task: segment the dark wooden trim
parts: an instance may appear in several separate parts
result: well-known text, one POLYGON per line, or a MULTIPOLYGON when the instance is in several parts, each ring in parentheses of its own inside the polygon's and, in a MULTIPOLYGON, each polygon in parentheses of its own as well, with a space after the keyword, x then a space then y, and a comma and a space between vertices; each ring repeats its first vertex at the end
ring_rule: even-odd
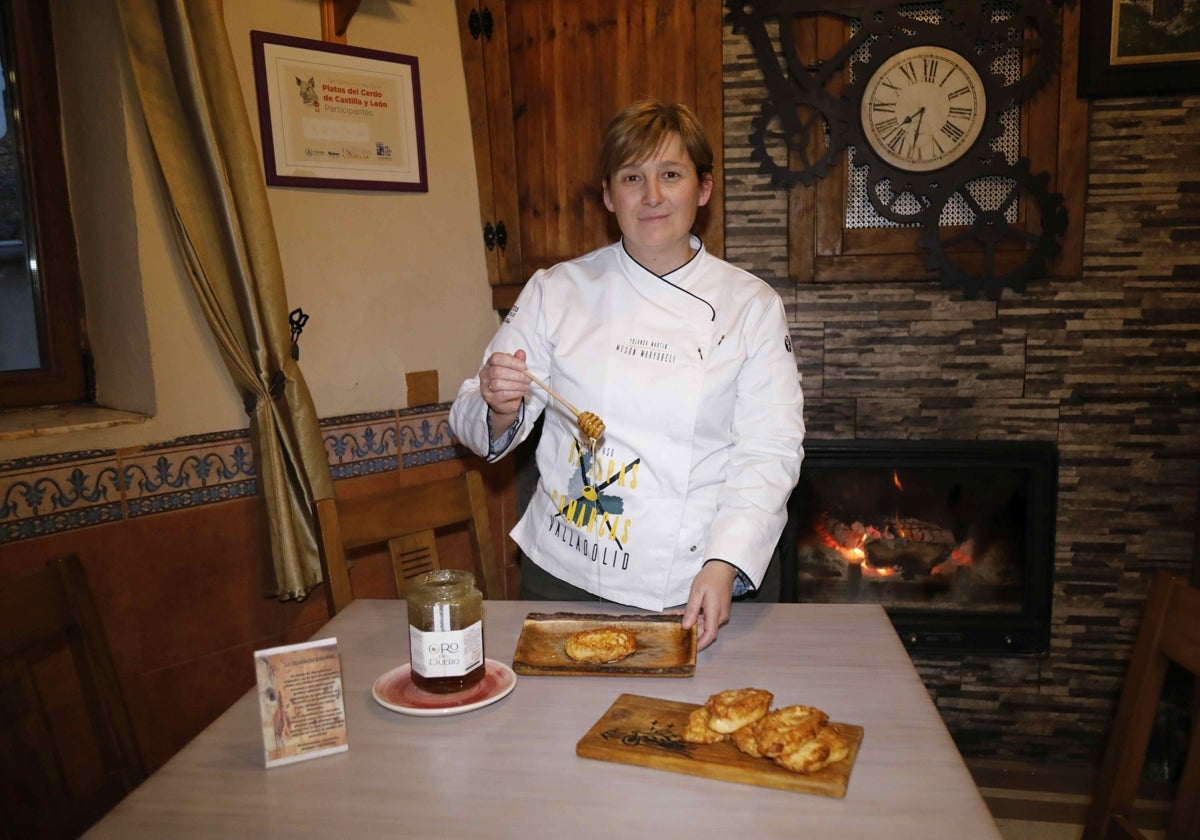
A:
POLYGON ((360 5, 361 0, 320 0, 320 14, 322 34, 322 40, 332 43, 347 44, 347 28, 360 5))
MULTIPOLYGON (((796 185, 789 194, 788 272, 797 284, 826 282, 939 280, 939 275, 928 267, 930 252, 916 242, 922 231, 916 227, 847 229, 844 224, 847 199, 847 156, 843 153, 830 162, 827 173, 810 187, 796 185)), ((1079 9, 1060 11, 1062 56, 1058 74, 1022 107, 1020 147, 1023 156, 1030 158, 1032 171, 1050 173, 1050 190, 1061 192, 1068 216, 1068 226, 1060 242, 1061 252, 1046 264, 1051 277, 1077 277, 1082 271, 1082 259, 1087 160, 1088 102, 1075 97, 1075 81, 1078 70, 1079 9)), ((850 36, 850 23, 838 16, 816 16, 793 24, 802 44, 816 56, 831 56, 850 36)), ((1018 266, 1026 246, 1014 239, 999 244, 1004 271, 1018 266)), ((968 271, 983 263, 982 249, 974 247, 975 254, 955 253, 955 264, 968 271)), ((1021 216, 1014 227, 1024 229, 1033 221, 1023 200, 1021 216)), ((842 89, 835 79, 829 93, 836 94, 842 89)))
POLYGON ((22 106, 21 136, 36 233, 26 238, 35 242, 40 278, 40 305, 44 316, 41 332, 43 367, 39 370, 0 373, 0 408, 83 401, 87 398, 84 358, 86 343, 77 251, 68 193, 60 120, 60 107, 50 5, 40 0, 9 0, 12 20, 11 46, 15 49, 15 63, 22 106))

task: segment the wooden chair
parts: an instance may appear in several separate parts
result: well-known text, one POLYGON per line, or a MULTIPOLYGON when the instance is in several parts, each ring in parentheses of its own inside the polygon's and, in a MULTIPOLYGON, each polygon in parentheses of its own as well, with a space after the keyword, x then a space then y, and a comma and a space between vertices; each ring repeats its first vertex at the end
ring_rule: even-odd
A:
POLYGON ((346 607, 353 598, 346 552, 374 545, 387 545, 391 555, 398 596, 405 597, 410 581, 421 573, 441 568, 435 540, 435 529, 460 524, 467 525, 471 538, 477 583, 485 598, 499 599, 504 597, 500 576, 492 541, 481 474, 476 471, 468 471, 458 476, 363 497, 345 500, 325 499, 316 503, 321 560, 326 582, 326 596, 331 616, 346 607))
POLYGON ((68 557, 52 560, 36 573, 5 582, 0 589, 0 837, 77 837, 145 778, 145 770, 95 606, 77 557, 68 557))
MULTIPOLYGON (((1130 820, 1151 733, 1170 661, 1196 675, 1200 674, 1200 591, 1180 578, 1159 570, 1152 585, 1107 748, 1099 771, 1083 834, 1084 840, 1146 839, 1130 820)), ((1194 840, 1200 837, 1200 723, 1193 715, 1189 747, 1166 832, 1166 840, 1194 840)))

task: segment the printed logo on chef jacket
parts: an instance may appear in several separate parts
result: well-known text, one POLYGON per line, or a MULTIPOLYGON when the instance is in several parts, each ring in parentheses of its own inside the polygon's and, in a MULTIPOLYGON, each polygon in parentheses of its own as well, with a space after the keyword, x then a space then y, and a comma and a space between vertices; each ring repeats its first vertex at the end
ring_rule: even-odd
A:
POLYGON ((616 571, 629 570, 631 556, 630 544, 634 534, 634 524, 625 514, 625 497, 637 490, 641 458, 628 462, 618 462, 612 449, 607 447, 597 449, 595 456, 574 440, 567 456, 573 471, 566 490, 552 489, 552 496, 557 512, 549 519, 548 530, 588 560, 616 571))
POLYGON ((793 352, 793 348, 791 340, 789 335, 785 334, 784 340, 784 344, 786 349, 789 353, 793 352))
POLYGON ((519 310, 519 306, 514 305, 509 311, 504 320, 504 324, 510 324, 517 314, 519 310))
POLYGON ((677 356, 667 341, 643 337, 631 337, 616 345, 616 351, 626 356, 637 359, 664 364, 672 364, 676 362, 677 356))

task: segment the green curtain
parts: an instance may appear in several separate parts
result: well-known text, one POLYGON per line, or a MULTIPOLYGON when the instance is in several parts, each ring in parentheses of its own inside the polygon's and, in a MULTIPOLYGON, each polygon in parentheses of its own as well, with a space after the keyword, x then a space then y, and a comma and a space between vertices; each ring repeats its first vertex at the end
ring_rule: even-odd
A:
POLYGON ((304 597, 322 578, 313 513, 315 500, 333 496, 332 480, 311 395, 291 351, 292 344, 285 284, 261 167, 226 32, 220 0, 117 0, 138 94, 174 218, 176 237, 194 289, 230 374, 246 401, 260 496, 265 503, 274 573, 266 588, 269 594, 283 599, 304 597))

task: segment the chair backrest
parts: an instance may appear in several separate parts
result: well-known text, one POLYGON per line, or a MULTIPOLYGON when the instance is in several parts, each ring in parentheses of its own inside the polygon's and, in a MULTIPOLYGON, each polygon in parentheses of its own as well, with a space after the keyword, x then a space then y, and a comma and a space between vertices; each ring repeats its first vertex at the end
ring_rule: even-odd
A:
POLYGON ((462 524, 466 525, 470 535, 477 582, 485 598, 498 599, 504 596, 491 534, 482 479, 480 472, 472 470, 454 477, 345 500, 324 499, 316 503, 321 560, 326 582, 326 595, 331 615, 343 609, 353 598, 346 555, 348 551, 375 545, 387 547, 391 555, 398 596, 405 597, 411 579, 424 572, 440 568, 434 535, 436 529, 462 524))
MULTIPOLYGON (((1112 840, 1116 838, 1145 838, 1132 823, 1131 815, 1159 702, 1171 661, 1200 676, 1200 591, 1181 578, 1159 570, 1152 584, 1108 744, 1096 782, 1083 836, 1084 840, 1112 840)), ((1165 836, 1167 840, 1194 840, 1200 837, 1200 723, 1193 714, 1190 743, 1165 836)))
POLYGON ((0 837, 77 837, 145 778, 145 770, 95 606, 77 557, 52 560, 37 572, 6 582, 0 590, 0 837))

